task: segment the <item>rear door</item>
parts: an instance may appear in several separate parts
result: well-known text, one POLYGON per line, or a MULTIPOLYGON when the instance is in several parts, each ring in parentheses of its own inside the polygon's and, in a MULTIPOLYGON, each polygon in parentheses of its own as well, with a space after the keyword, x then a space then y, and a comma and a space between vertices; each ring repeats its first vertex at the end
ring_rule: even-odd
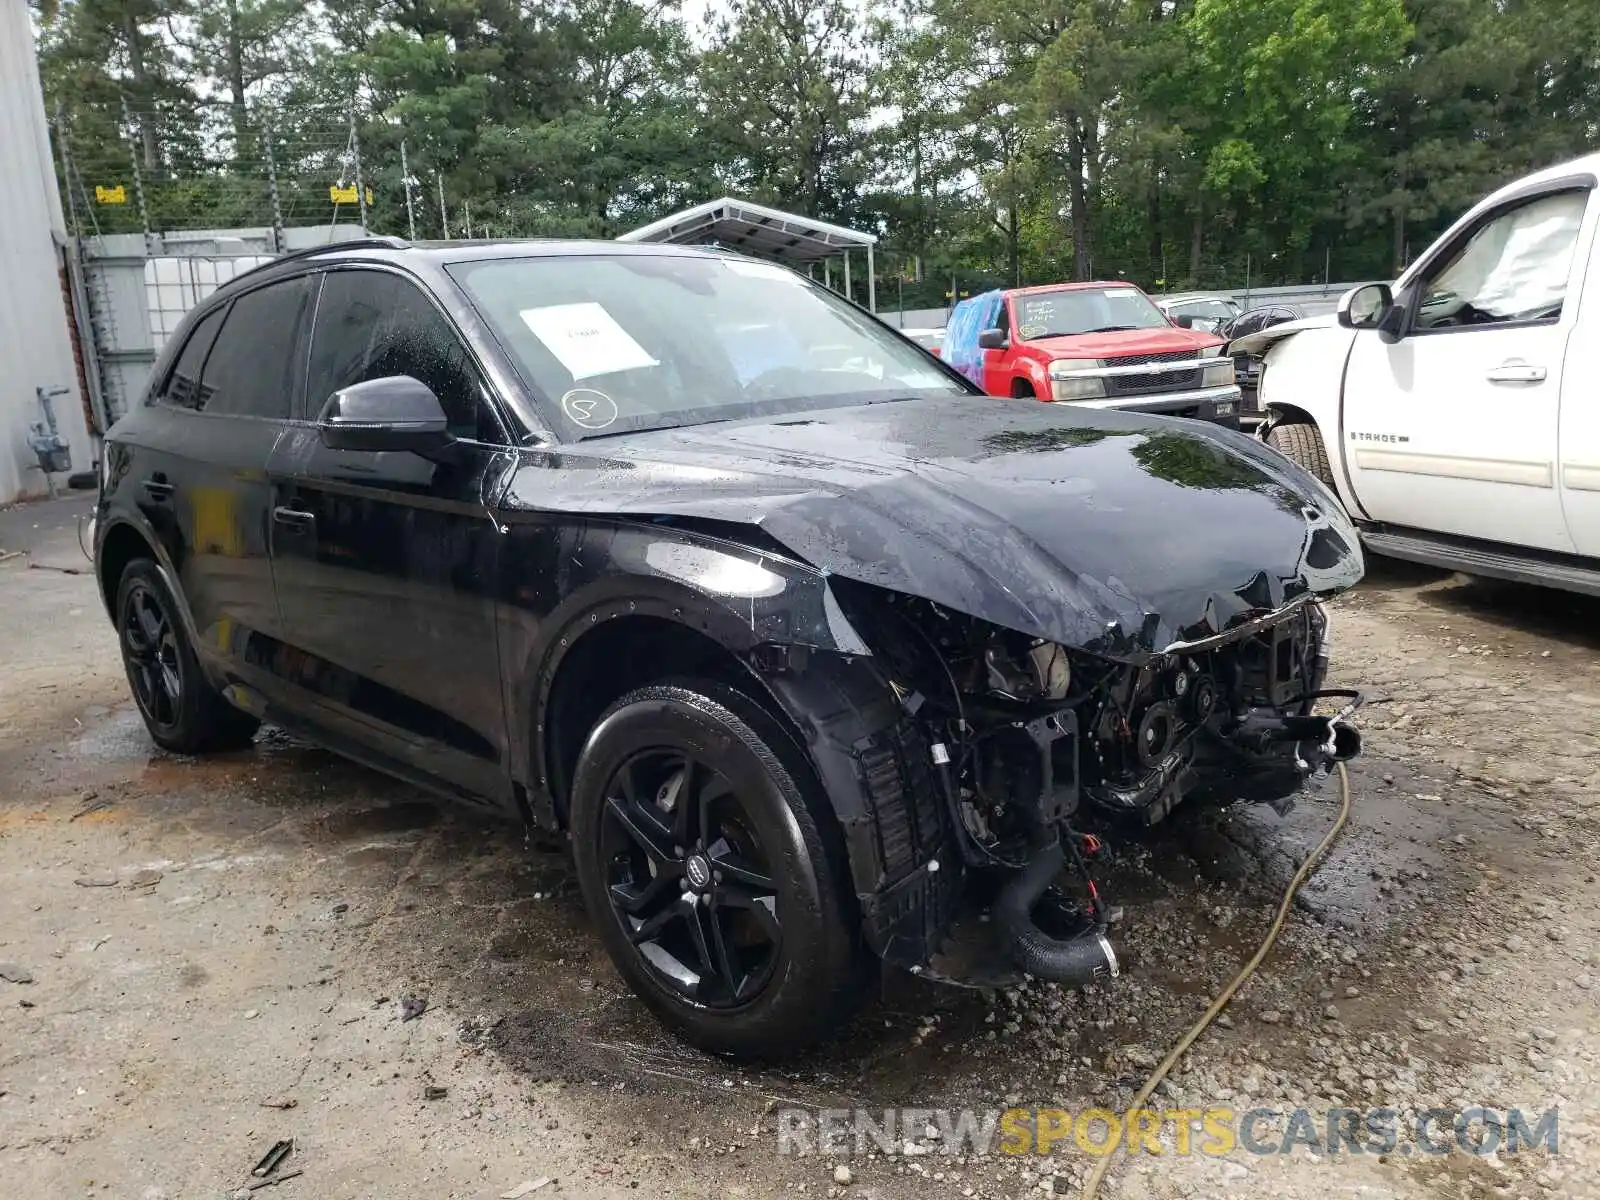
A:
POLYGON ((392 769, 447 784, 470 799, 506 800, 510 783, 495 615, 501 532, 489 508, 513 456, 478 365, 449 318, 422 287, 397 271, 343 268, 325 275, 313 325, 307 387, 308 424, 296 426, 273 457, 272 552, 290 652, 278 665, 299 693, 300 709, 332 739, 361 747, 392 769), (458 442, 435 460, 412 453, 335 450, 324 445, 313 420, 333 391, 364 380, 406 374, 427 384, 441 400, 458 442))
POLYGON ((1387 343, 1372 329, 1355 336, 1345 377, 1344 438, 1351 483, 1362 507, 1372 519, 1432 531, 1556 551, 1573 550, 1557 487, 1556 464, 1561 375, 1577 312, 1572 282, 1589 189, 1569 186, 1514 197, 1482 214, 1434 250, 1401 292, 1409 309, 1399 342, 1387 343))
POLYGON ((162 431, 160 456, 141 459, 145 476, 139 483, 146 512, 164 535, 199 637, 199 653, 220 660, 233 681, 254 680, 251 649, 282 634, 269 556, 267 528, 271 497, 266 471, 272 451, 288 425, 303 371, 304 336, 310 308, 311 278, 302 276, 257 287, 203 318, 185 344, 156 400, 172 412, 162 431))

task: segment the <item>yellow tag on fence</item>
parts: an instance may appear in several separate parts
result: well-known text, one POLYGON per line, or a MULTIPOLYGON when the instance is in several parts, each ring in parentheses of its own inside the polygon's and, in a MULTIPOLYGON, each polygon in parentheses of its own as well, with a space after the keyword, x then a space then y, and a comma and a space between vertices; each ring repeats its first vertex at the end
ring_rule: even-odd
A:
MULTIPOLYGON (((356 186, 340 187, 335 185, 329 187, 330 201, 336 204, 358 204, 358 191, 356 186)), ((365 189, 365 200, 368 205, 373 204, 373 192, 370 186, 365 189)))

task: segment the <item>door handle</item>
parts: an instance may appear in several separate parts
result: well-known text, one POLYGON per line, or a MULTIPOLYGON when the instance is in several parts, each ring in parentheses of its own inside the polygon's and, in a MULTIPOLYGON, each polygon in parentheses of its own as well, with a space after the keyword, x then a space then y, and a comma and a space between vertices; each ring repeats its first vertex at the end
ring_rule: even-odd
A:
POLYGON ((146 494, 154 501, 160 502, 169 499, 175 492, 175 485, 158 478, 146 480, 141 485, 146 494))
POLYGON ((1518 361, 1509 361, 1487 371, 1486 378, 1491 383, 1535 383, 1544 381, 1548 375, 1545 367, 1533 365, 1518 361))
POLYGON ((315 522, 315 515, 310 512, 284 506, 274 507, 272 515, 275 522, 284 525, 299 528, 311 527, 315 522))

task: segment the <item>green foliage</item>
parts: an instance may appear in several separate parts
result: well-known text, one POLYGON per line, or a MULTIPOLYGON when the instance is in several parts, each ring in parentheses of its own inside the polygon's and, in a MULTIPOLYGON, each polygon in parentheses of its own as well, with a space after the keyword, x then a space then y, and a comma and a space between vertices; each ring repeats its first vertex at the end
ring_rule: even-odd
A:
POLYGON ((417 233, 607 236, 724 191, 878 232, 879 296, 928 307, 996 285, 1094 276, 1179 288, 1390 276, 1470 202, 1508 177, 1592 148, 1600 134, 1600 3, 1570 0, 728 0, 704 32, 687 30, 674 0, 346 0, 32 0, 48 103, 60 107, 81 222, 106 230, 142 229, 134 181, 154 229, 266 224, 269 154, 291 222, 353 221, 328 200, 328 185, 354 181, 356 145, 374 198, 368 224, 384 232, 407 232, 401 145, 405 145, 417 233), (127 205, 95 204, 95 185, 128 187, 127 205))
POLYGON ((714 27, 712 44, 700 60, 700 83, 708 136, 719 148, 724 177, 735 192, 821 218, 850 221, 860 213, 857 200, 865 175, 866 121, 877 92, 864 53, 865 32, 849 0, 733 0, 714 27))

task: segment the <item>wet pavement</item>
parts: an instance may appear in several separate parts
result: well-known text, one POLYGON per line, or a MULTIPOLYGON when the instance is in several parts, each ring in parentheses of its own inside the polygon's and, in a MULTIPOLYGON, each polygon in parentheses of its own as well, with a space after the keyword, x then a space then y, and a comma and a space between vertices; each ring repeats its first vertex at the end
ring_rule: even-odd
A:
MULTIPOLYGON (((1336 788, 1303 799, 1286 817, 1258 807, 1183 813, 1148 834, 1116 842, 1100 870, 1105 890, 1123 909, 1124 978, 1078 993, 1037 985, 984 994, 889 974, 876 1001, 836 1042, 795 1064, 744 1068, 696 1053, 663 1031, 622 986, 590 931, 565 854, 271 729, 246 751, 199 761, 153 751, 129 702, 91 579, 0 565, 0 627, 10 659, 0 695, 0 954, 29 968, 33 984, 0 983, 0 1194, 166 1197, 222 1195, 275 1138, 293 1136, 305 1176, 281 1186, 283 1196, 494 1196, 541 1175, 555 1178, 546 1195, 764 1196, 778 1194, 1014 1196, 1075 1187, 1086 1161, 876 1158, 854 1162, 852 1184, 834 1188, 830 1162, 777 1156, 773 1107, 1124 1104, 1153 1062, 1256 947, 1288 878, 1334 817, 1336 788), (420 1019, 399 1020, 402 997, 427 999, 420 1019)), ((1352 824, 1305 890, 1279 946, 1175 1080, 1170 1097, 1338 1098, 1344 1053, 1392 1064, 1395 1082, 1373 1084, 1417 1101, 1494 1063, 1503 1098, 1583 1094, 1590 1077, 1574 1051, 1568 1075, 1542 1076, 1514 1040, 1527 1005, 1557 1010, 1580 1031, 1600 1027, 1590 989, 1572 990, 1593 953, 1597 908, 1586 856, 1595 844, 1600 766, 1560 731, 1598 687, 1589 608, 1564 617, 1541 597, 1444 594, 1437 574, 1384 573, 1339 609, 1335 672, 1378 676, 1386 702, 1368 713, 1368 754, 1355 766, 1352 824), (1511 903, 1528 912, 1560 896, 1563 938, 1505 953, 1504 887, 1538 881, 1511 903), (1472 743, 1479 701, 1516 709, 1540 730, 1484 757, 1472 743), (1529 674, 1512 701, 1471 687, 1443 706, 1432 681, 1514 669, 1529 674), (1418 1013, 1445 1029, 1474 1007, 1485 1014, 1468 1039, 1419 1035, 1418 1013)), ((1190 1159, 1116 1172, 1123 1195, 1319 1194, 1315 1165, 1253 1164, 1247 1177, 1190 1159)), ((1341 1185, 1390 1195, 1551 1195, 1534 1167, 1478 1176, 1374 1160, 1341 1168, 1341 1185)), ((1557 1171, 1558 1194, 1581 1194, 1557 1171)))

